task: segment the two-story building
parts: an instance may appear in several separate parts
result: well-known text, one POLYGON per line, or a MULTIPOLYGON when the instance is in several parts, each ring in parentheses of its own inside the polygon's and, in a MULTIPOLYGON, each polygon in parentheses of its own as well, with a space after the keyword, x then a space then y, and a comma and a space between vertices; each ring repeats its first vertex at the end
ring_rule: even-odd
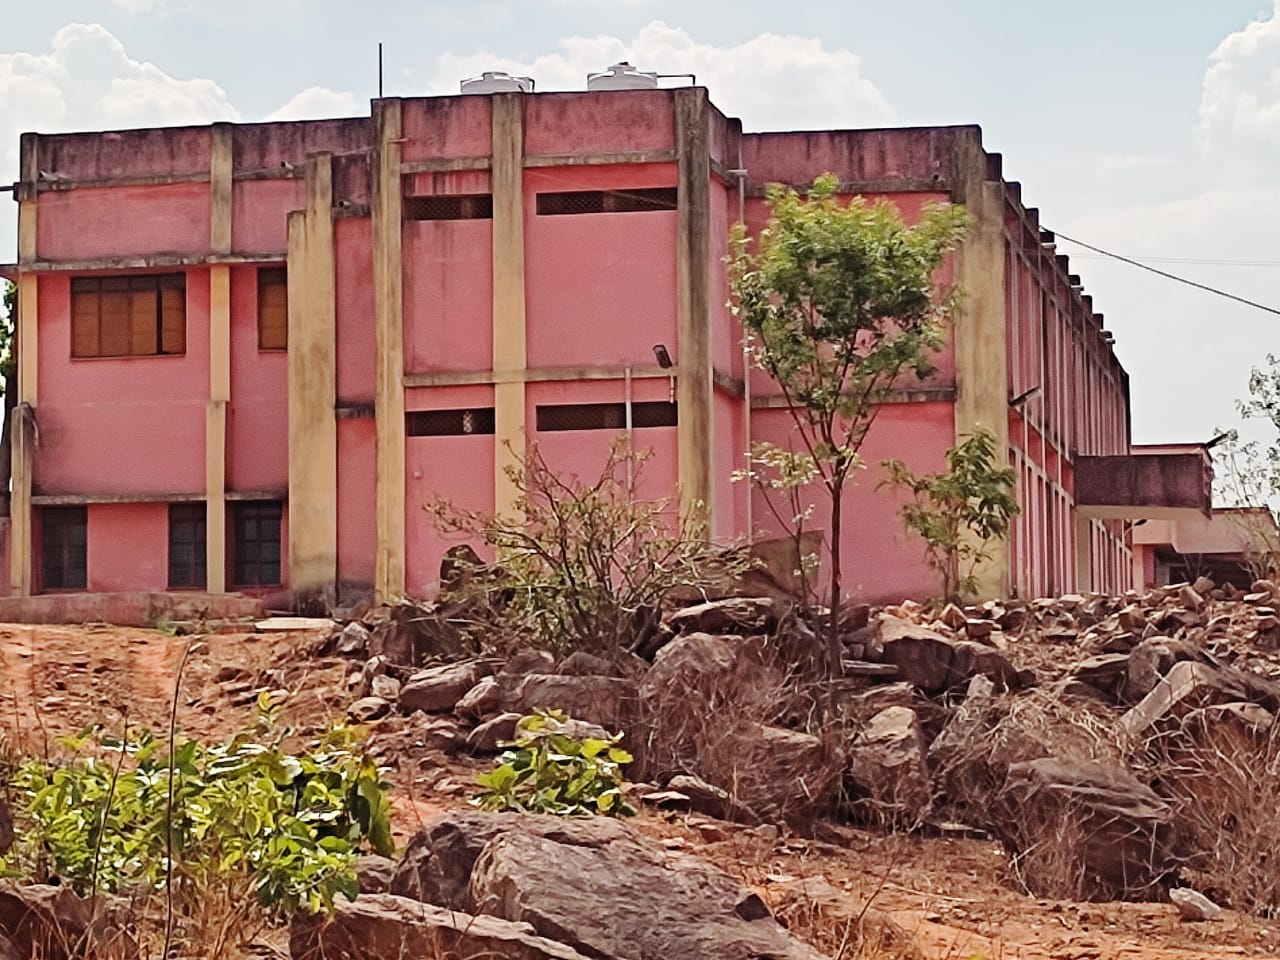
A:
MULTIPOLYGON (((617 67, 601 90, 532 94, 520 80, 492 75, 457 96, 376 99, 367 118, 23 136, 19 220, 19 405, 14 417, 10 591, 19 595, 49 591, 266 591, 304 601, 373 592, 382 597, 430 592, 446 542, 422 507, 439 496, 471 509, 502 509, 515 496, 504 469, 529 441, 562 470, 589 476, 620 431, 654 452, 640 493, 706 505, 715 537, 725 540, 779 532, 759 493, 731 479, 754 440, 788 441, 793 427, 775 384, 745 365, 740 333, 728 310, 724 260, 732 223, 764 224, 766 183, 806 184, 832 170, 846 193, 889 198, 911 219, 931 200, 965 204, 975 227, 939 278, 964 288, 966 304, 930 379, 902 391, 881 411, 863 454, 870 465, 893 456, 918 469, 942 467, 944 450, 978 425, 995 430, 1017 473, 1021 515, 982 577, 988 594, 1127 588, 1133 573, 1128 520, 1207 509, 1204 456, 1171 460, 1130 454, 1128 379, 1089 297, 974 126, 748 134, 698 87, 658 89, 656 76, 617 67), (1101 477, 1102 494, 1082 501, 1075 480, 1082 463, 1101 477), (1157 493, 1132 481, 1138 460, 1158 476, 1157 493), (674 366, 658 364, 653 347, 663 345, 674 366)), ((849 498, 842 557, 851 594, 875 600, 934 593, 937 584, 872 475, 849 498)))

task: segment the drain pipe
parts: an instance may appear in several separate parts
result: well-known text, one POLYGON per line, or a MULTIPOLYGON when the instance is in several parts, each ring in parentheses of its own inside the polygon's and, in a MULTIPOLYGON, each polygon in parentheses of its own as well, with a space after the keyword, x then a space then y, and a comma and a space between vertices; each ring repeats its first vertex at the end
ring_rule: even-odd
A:
MULTIPOLYGON (((744 440, 743 462, 747 477, 744 515, 748 546, 754 543, 754 522, 752 474, 754 463, 752 452, 752 409, 751 354, 749 341, 744 329, 741 340, 743 381, 743 418, 744 440)), ((738 205, 739 221, 745 228, 746 184, 747 171, 744 166, 741 141, 738 143, 738 166, 728 173, 736 177, 738 186, 738 205)))
POLYGON ((624 369, 624 396, 625 418, 625 431, 627 442, 626 480, 629 500, 634 502, 634 453, 633 430, 633 382, 632 367, 628 364, 624 369))

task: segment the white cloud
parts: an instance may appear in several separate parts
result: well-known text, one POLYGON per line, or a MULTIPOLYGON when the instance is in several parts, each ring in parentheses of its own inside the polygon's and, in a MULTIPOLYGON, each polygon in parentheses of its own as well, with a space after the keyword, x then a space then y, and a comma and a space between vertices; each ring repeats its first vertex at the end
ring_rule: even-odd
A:
POLYGON ((1105 155, 1098 158, 1095 165, 1099 176, 1116 176, 1133 174, 1171 166, 1173 162, 1172 157, 1152 154, 1119 154, 1115 155, 1105 155))
POLYGON ((267 121, 313 119, 336 117, 346 117, 368 112, 368 106, 351 92, 341 92, 322 87, 310 87, 297 94, 281 107, 266 117, 267 121))
MULTIPOLYGON (((203 78, 177 78, 155 64, 132 58, 118 39, 100 24, 69 24, 56 31, 49 53, 0 53, 0 167, 0 184, 17 178, 19 137, 24 131, 51 132, 208 123, 221 120, 241 121, 242 115, 216 81, 203 78)), ((353 94, 316 87, 304 90, 271 115, 270 119, 348 115, 364 109, 353 94)), ((14 204, 5 201, 0 204, 0 262, 14 257, 14 204)), ((115 0, 139 13, 174 1, 169 0, 115 0)))
POLYGON ((1263 147, 1270 150, 1280 143, 1280 0, 1274 0, 1275 5, 1270 14, 1227 36, 1210 55, 1210 63, 1203 80, 1198 132, 1204 145, 1214 151, 1226 154, 1263 147))
POLYGON ((459 55, 451 53, 438 57, 424 84, 431 93, 456 93, 460 80, 493 69, 534 77, 539 90, 583 90, 586 75, 623 60, 658 73, 695 73, 699 84, 709 87, 715 104, 730 115, 741 117, 748 130, 767 130, 877 125, 892 120, 893 110, 877 87, 863 75, 860 58, 849 50, 825 48, 819 38, 764 33, 737 45, 723 46, 697 42, 683 30, 654 20, 629 41, 606 35, 569 37, 559 41, 560 50, 530 59, 501 58, 482 51, 459 55))

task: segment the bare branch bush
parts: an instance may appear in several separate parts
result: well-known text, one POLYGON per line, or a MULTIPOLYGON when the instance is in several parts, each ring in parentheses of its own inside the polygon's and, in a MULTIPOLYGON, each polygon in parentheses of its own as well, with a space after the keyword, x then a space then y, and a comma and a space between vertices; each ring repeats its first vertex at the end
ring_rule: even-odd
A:
POLYGON ((1277 854, 1277 812, 1280 808, 1280 725, 1262 710, 1238 713, 1208 709, 1191 714, 1180 727, 1147 740, 1138 758, 1155 787, 1173 805, 1183 856, 1182 878, 1220 903, 1270 919, 1280 918, 1280 858, 1277 854))
POLYGON ((701 584, 744 572, 751 564, 742 550, 720 548, 707 541, 700 518, 681 518, 671 498, 652 500, 637 496, 638 479, 651 451, 631 451, 622 437, 614 444, 598 476, 587 481, 555 471, 535 443, 507 472, 518 493, 512 514, 465 511, 442 499, 425 507, 441 532, 487 546, 497 563, 473 576, 461 575, 449 590, 450 600, 475 598, 488 619, 475 628, 485 644, 536 645, 558 652, 584 650, 605 655, 621 655, 656 626, 659 611, 674 594, 698 589, 701 584))

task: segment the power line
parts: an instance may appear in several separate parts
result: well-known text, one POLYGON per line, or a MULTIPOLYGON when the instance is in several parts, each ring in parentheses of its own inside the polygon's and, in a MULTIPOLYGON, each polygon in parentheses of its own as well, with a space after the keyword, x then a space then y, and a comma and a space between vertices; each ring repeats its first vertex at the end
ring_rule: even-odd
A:
POLYGON ((1092 245, 1056 231, 1051 231, 1056 237, 1110 258, 1120 261, 1174 281, 1208 292, 1272 314, 1280 316, 1280 309, 1265 305, 1208 285, 1197 282, 1157 268, 1142 262, 1092 245))
MULTIPOLYGON (((1250 260, 1184 257, 1152 257, 1144 257, 1145 263, 1162 263, 1219 266, 1232 266, 1273 268, 1280 267, 1280 260, 1250 260)), ((1109 257, 1087 253, 1074 255, 1079 259, 1103 260, 1109 257)))

